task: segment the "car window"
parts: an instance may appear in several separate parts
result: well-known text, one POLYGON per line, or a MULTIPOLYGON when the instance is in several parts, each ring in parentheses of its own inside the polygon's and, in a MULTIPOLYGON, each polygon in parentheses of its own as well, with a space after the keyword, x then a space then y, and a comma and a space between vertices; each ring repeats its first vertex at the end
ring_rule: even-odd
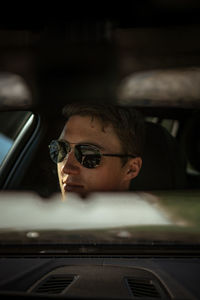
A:
POLYGON ((0 115, 0 165, 2 164, 5 158, 15 141, 18 135, 21 131, 25 123, 31 114, 31 112, 21 111, 16 111, 14 112, 1 112, 0 115))
POLYGON ((8 138, 8 137, 1 133, 0 134, 0 144, 1 148, 0 153, 0 165, 4 159, 4 158, 10 149, 13 143, 12 139, 8 138))

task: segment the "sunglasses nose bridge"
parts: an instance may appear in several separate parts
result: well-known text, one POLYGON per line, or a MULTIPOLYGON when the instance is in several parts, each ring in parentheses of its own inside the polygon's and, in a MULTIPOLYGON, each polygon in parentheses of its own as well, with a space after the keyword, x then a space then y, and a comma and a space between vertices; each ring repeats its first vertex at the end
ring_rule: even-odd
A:
POLYGON ((76 145, 72 145, 68 144, 66 148, 65 146, 65 154, 62 160, 62 162, 65 164, 70 158, 70 160, 74 160, 79 162, 80 164, 79 159, 79 157, 77 156, 79 156, 77 151, 79 150, 76 149, 76 145), (72 159, 71 158, 72 156, 72 159))
POLYGON ((69 159, 69 155, 71 157, 72 154, 75 158, 75 147, 71 147, 71 145, 70 145, 67 150, 66 153, 66 154, 63 161, 67 162, 66 161, 69 159))
POLYGON ((64 177, 64 174, 74 174, 74 175, 79 173, 80 165, 80 164, 75 156, 74 149, 70 149, 70 150, 66 155, 63 161, 62 160, 61 173, 64 177))

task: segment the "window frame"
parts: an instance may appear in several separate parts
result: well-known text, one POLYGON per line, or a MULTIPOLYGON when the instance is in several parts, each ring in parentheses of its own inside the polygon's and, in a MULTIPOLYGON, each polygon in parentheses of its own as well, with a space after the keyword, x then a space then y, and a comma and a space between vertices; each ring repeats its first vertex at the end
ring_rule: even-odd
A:
POLYGON ((31 114, 25 122, 14 142, 12 146, 7 154, 0 167, 0 187, 2 190, 7 189, 13 189, 17 188, 26 171, 33 156, 37 147, 38 141, 40 137, 41 129, 41 120, 39 116, 31 111, 31 114))

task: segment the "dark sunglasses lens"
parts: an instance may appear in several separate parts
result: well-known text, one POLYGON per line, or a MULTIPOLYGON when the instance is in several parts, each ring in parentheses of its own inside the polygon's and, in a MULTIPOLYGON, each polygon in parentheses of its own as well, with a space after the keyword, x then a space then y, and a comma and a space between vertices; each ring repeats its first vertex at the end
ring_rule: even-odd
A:
POLYGON ((67 143, 60 141, 54 140, 50 143, 49 148, 50 156, 53 162, 56 163, 62 162, 66 156, 69 151, 69 147, 67 143))
POLYGON ((80 164, 87 168, 93 168, 97 167, 100 163, 101 157, 100 153, 98 149, 95 149, 86 145, 77 145, 75 148, 75 155, 80 164))
POLYGON ((100 163, 101 157, 100 155, 88 155, 87 157, 86 155, 83 161, 83 166, 87 168, 93 168, 97 167, 100 163))

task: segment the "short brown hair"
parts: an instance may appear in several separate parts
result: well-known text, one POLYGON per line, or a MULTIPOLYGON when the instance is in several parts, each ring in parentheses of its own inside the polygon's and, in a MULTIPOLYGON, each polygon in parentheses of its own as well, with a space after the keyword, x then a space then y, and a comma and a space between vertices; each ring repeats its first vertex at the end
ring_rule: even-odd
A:
POLYGON ((125 154, 132 154, 138 156, 142 156, 144 140, 144 120, 142 115, 138 111, 133 108, 129 107, 125 107, 114 105, 92 104, 70 104, 65 106, 63 110, 63 114, 67 119, 74 115, 87 116, 95 117, 101 121, 103 126, 102 129, 103 131, 105 125, 110 124, 112 125, 121 143, 122 149, 125 154))

